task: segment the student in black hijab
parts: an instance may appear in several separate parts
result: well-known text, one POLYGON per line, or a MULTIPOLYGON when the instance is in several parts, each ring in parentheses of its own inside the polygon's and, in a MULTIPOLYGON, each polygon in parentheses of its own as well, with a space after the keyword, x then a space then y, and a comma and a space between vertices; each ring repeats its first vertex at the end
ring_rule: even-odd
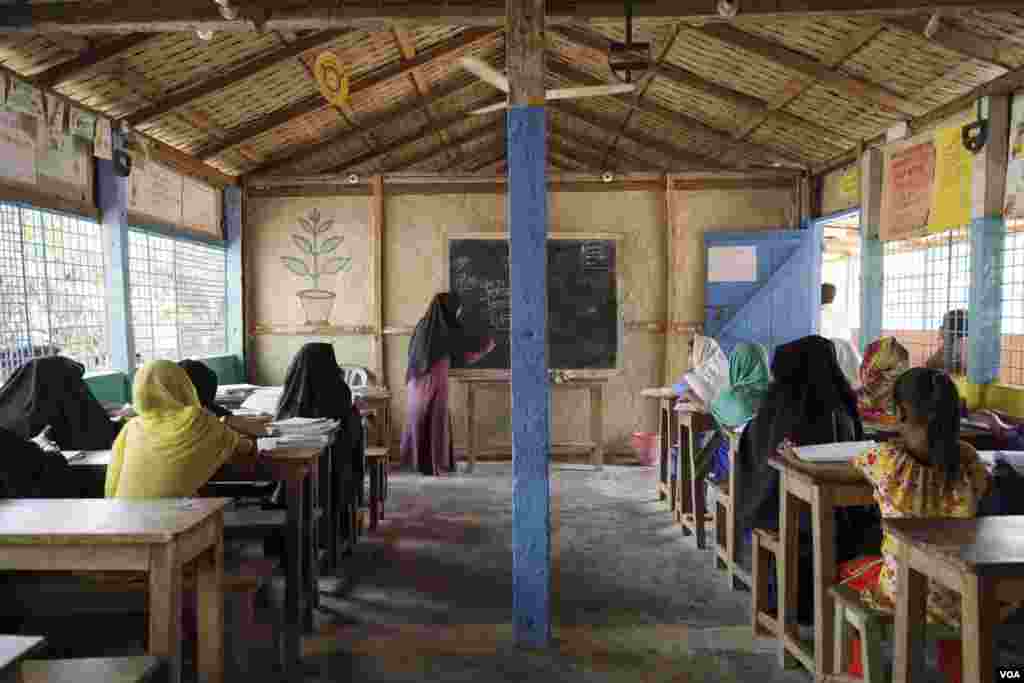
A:
POLYGON ((495 347, 493 338, 471 335, 463 327, 461 320, 461 303, 457 294, 445 292, 435 295, 426 314, 417 324, 410 345, 406 380, 408 389, 407 419, 401 442, 401 461, 416 468, 421 474, 434 475, 455 471, 455 465, 448 408, 448 373, 452 360, 457 358, 471 364, 476 362, 495 347))
MULTIPOLYGON (((773 380, 761 405, 761 410, 749 424, 741 439, 737 460, 740 471, 740 485, 737 498, 737 522, 748 540, 752 528, 779 529, 779 473, 768 465, 769 460, 786 440, 796 446, 864 440, 863 427, 858 413, 856 395, 842 371, 832 342, 820 336, 808 336, 777 348, 772 365, 773 380)), ((870 529, 878 526, 877 515, 867 510, 847 508, 838 513, 836 529, 839 561, 856 557, 861 548, 872 543, 870 529)), ((810 520, 802 531, 801 577, 810 585, 813 580, 813 566, 810 551, 810 520)), ((812 591, 802 591, 798 611, 802 622, 809 623, 813 605, 812 591)))
MULTIPOLYGON (((364 484, 363 441, 361 418, 352 401, 352 395, 336 359, 333 346, 326 343, 307 343, 300 349, 289 366, 278 407, 277 421, 295 417, 340 419, 340 430, 329 454, 339 482, 334 492, 340 492, 347 507, 361 505, 364 484)), ((330 483, 326 476, 321 476, 321 493, 330 483)), ((350 536, 354 530, 345 529, 350 536)))
POLYGON ((0 498, 55 498, 76 497, 78 492, 72 491, 67 460, 59 451, 45 451, 37 443, 22 438, 9 430, 0 428, 0 498))
POLYGON ((32 439, 50 425, 53 440, 62 450, 103 450, 111 448, 117 432, 105 409, 90 391, 83 378, 86 369, 80 364, 62 355, 33 359, 21 366, 0 389, 0 426, 25 439, 32 439))

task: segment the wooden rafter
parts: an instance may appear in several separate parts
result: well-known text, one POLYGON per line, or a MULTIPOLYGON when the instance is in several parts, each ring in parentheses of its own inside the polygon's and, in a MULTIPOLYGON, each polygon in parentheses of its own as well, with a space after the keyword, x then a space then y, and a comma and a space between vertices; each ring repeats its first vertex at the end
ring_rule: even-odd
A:
POLYGON ((496 123, 482 126, 460 136, 449 137, 449 144, 429 149, 413 157, 387 166, 379 172, 383 173, 391 173, 401 171, 429 160, 447 152, 450 147, 464 145, 489 136, 502 133, 502 123, 496 123))
MULTIPOLYGON (((462 170, 469 173, 474 173, 488 167, 492 166, 505 159, 507 150, 503 139, 502 144, 488 149, 474 159, 464 160, 462 161, 468 161, 468 165, 463 165, 462 170)), ((443 171, 448 169, 441 169, 443 171)))
POLYGON ((585 151, 584 149, 578 147, 570 148, 553 139, 549 141, 549 148, 550 152, 574 161, 583 167, 596 172, 602 172, 611 170, 620 171, 625 170, 625 167, 618 165, 609 165, 601 155, 585 151))
MULTIPOLYGON (((421 104, 421 108, 428 123, 433 124, 434 117, 429 107, 423 104, 429 92, 429 84, 418 69, 411 69, 409 73, 409 79, 415 90, 417 101, 421 104)), ((414 60, 416 53, 416 47, 411 35, 404 27, 396 26, 392 30, 392 34, 402 56, 406 60, 414 60)), ((448 144, 447 134, 443 130, 438 132, 438 136, 442 145, 448 144)))
POLYGON ((915 15, 891 18, 887 23, 891 26, 920 36, 922 40, 929 40, 965 57, 1010 71, 1023 65, 1001 46, 1000 41, 993 41, 973 33, 956 29, 940 19, 938 31, 929 39, 923 35, 929 20, 928 16, 915 15))
MULTIPOLYGON (((686 152, 638 131, 632 130, 622 133, 622 137, 653 151, 688 168, 692 167, 721 170, 729 170, 726 166, 712 158, 686 152)), ((563 101, 549 103, 548 106, 612 134, 618 134, 620 122, 597 113, 586 110, 576 105, 563 101)))
MULTIPOLYGON (((375 87, 392 79, 405 75, 411 71, 482 41, 497 35, 499 31, 483 29, 467 29, 453 38, 443 41, 420 53, 412 60, 403 60, 380 68, 354 82, 350 88, 350 96, 375 87)), ((232 130, 227 139, 210 145, 198 151, 197 157, 204 160, 214 157, 225 150, 246 140, 257 136, 295 119, 323 108, 327 105, 321 94, 317 93, 268 114, 261 118, 232 130)))
POLYGON ((136 33, 124 36, 101 47, 93 47, 86 50, 74 58, 56 65, 32 77, 32 81, 36 86, 44 88, 52 88, 73 78, 128 50, 137 47, 154 37, 149 34, 140 34, 136 33))
POLYGON ((263 52, 255 57, 239 61, 220 69, 211 77, 180 88, 159 98, 150 105, 126 117, 128 125, 136 126, 152 120, 202 97, 236 84, 282 62, 295 58, 310 50, 330 42, 347 33, 341 29, 321 32, 298 40, 290 44, 263 52))
MULTIPOLYGON (((772 111, 768 102, 705 79, 672 63, 666 61, 658 65, 654 75, 677 85, 691 89, 727 103, 747 113, 748 118, 764 117, 784 128, 794 128, 805 132, 816 138, 815 145, 831 148, 829 153, 842 154, 846 148, 827 142, 836 136, 836 132, 785 111, 772 111)), ((610 41, 605 37, 590 30, 575 26, 552 29, 570 41, 581 46, 606 53, 610 41)), ((742 127, 732 134, 737 138, 742 131, 742 127)))
MULTIPOLYGON (((795 79, 787 83, 779 97, 770 102, 764 111, 751 117, 739 131, 735 138, 739 141, 744 141, 766 122, 773 112, 781 111, 798 99, 813 86, 820 82, 816 79, 795 79)), ((855 55, 878 36, 886 28, 881 21, 873 21, 849 35, 834 48, 832 52, 823 62, 829 69, 836 69, 855 55)))
POLYGON ((844 73, 828 65, 794 51, 783 45, 740 30, 734 25, 720 23, 688 29, 712 38, 738 49, 744 50, 804 75, 816 82, 836 89, 857 100, 866 101, 897 113, 909 116, 919 116, 927 112, 926 107, 911 101, 873 82, 844 73))
MULTIPOLYGON (((432 137, 438 128, 447 128, 465 120, 466 116, 465 112, 456 112, 445 117, 436 119, 433 125, 412 133, 390 143, 385 147, 359 155, 325 171, 321 168, 315 168, 316 173, 344 173, 350 169, 376 161, 402 147, 416 142, 426 137, 432 137)), ((504 96, 495 96, 485 101, 482 106, 486 106, 504 100, 504 96)))
POLYGON ((412 102, 385 112, 374 118, 336 136, 290 152, 286 155, 258 168, 252 170, 249 174, 260 175, 277 173, 333 148, 345 145, 365 134, 372 134, 381 131, 407 117, 420 111, 424 104, 428 106, 447 97, 475 86, 477 81, 468 81, 460 76, 436 89, 422 102, 412 102))
MULTIPOLYGON (((372 30, 386 30, 396 22, 474 26, 503 26, 505 21, 504 2, 481 5, 443 3, 432 0, 414 0, 382 6, 378 3, 339 4, 337 0, 307 0, 299 6, 277 8, 263 1, 234 21, 224 20, 211 0, 177 0, 172 3, 146 3, 135 0, 114 0, 99 4, 72 2, 37 3, 0 16, 0 31, 90 33, 165 32, 205 30, 243 32, 255 29, 293 31, 356 27, 372 30)), ((1017 10, 1020 4, 1011 0, 993 0, 973 4, 959 0, 878 0, 869 3, 859 0, 747 0, 740 5, 743 18, 773 18, 791 16, 823 16, 839 14, 864 14, 887 15, 934 10, 1017 10)), ((637 0, 633 4, 634 17, 643 18, 722 21, 713 2, 706 0, 637 0)), ((591 18, 618 17, 622 15, 622 2, 618 0, 549 0, 547 8, 547 23, 551 25, 591 18)))

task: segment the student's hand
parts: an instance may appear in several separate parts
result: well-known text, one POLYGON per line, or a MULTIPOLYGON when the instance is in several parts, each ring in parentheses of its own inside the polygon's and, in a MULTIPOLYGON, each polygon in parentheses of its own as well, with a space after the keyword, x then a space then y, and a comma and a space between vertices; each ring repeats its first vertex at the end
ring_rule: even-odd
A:
POLYGON ((795 444, 790 439, 786 438, 779 445, 777 449, 778 455, 784 458, 788 458, 793 459, 798 457, 795 451, 795 444))

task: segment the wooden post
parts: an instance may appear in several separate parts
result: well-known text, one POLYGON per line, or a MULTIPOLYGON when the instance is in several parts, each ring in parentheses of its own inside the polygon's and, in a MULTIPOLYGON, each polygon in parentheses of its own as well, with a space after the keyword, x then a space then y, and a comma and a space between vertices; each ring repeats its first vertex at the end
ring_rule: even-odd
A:
MULTIPOLYGON (((237 186, 228 186, 223 192, 224 234, 227 242, 226 269, 227 276, 226 291, 227 352, 236 358, 242 373, 248 375, 245 353, 245 345, 246 335, 244 317, 245 308, 243 223, 242 202, 242 189, 237 186)), ((247 377, 246 382, 254 378, 247 377)))
POLYGON ((376 175, 371 180, 372 197, 371 202, 371 276, 372 310, 374 333, 373 360, 374 364, 373 371, 380 385, 386 385, 384 350, 383 349, 384 302, 382 257, 385 217, 385 200, 382 176, 376 175))
POLYGON ((1001 355, 1002 281, 1004 244, 1006 228, 1002 215, 1006 184, 1010 118, 1010 96, 987 97, 982 109, 988 111, 988 140, 985 146, 975 157, 972 210, 970 231, 971 253, 971 283, 969 296, 968 347, 968 386, 986 385, 996 381, 999 376, 1001 355))
POLYGON ((530 647, 546 647, 551 643, 550 587, 549 392, 546 351, 546 265, 547 205, 545 163, 546 155, 544 93, 544 0, 507 0, 506 33, 510 107, 507 115, 508 181, 507 221, 510 234, 511 332, 511 365, 514 487, 513 541, 515 636, 518 644, 530 647))
MULTIPOLYGON (((129 229, 127 217, 128 197, 128 177, 120 177, 115 173, 113 161, 97 158, 95 170, 96 194, 104 236, 107 265, 106 271, 107 313, 111 368, 130 375, 135 366, 135 354, 133 338, 131 331, 131 314, 129 280, 129 229)), ((124 140, 116 127, 113 133, 114 149, 124 149, 124 140)))
POLYGON ((884 278, 883 245, 879 238, 883 184, 883 152, 878 149, 870 149, 865 152, 861 160, 861 233, 862 237, 861 254, 861 319, 860 342, 861 352, 870 343, 881 336, 883 324, 883 282, 884 278))

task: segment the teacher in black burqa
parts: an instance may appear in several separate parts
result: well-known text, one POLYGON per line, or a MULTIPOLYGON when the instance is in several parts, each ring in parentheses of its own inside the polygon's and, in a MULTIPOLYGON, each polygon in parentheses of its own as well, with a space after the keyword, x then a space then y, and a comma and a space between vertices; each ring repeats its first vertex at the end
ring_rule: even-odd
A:
POLYGON ((449 384, 448 374, 453 358, 460 358, 467 364, 474 364, 495 348, 495 340, 489 336, 475 336, 466 331, 461 323, 462 307, 457 294, 445 292, 434 296, 426 315, 417 324, 410 345, 406 380, 408 392, 407 417, 401 443, 401 461, 425 475, 435 475, 456 470, 448 408, 449 384))

